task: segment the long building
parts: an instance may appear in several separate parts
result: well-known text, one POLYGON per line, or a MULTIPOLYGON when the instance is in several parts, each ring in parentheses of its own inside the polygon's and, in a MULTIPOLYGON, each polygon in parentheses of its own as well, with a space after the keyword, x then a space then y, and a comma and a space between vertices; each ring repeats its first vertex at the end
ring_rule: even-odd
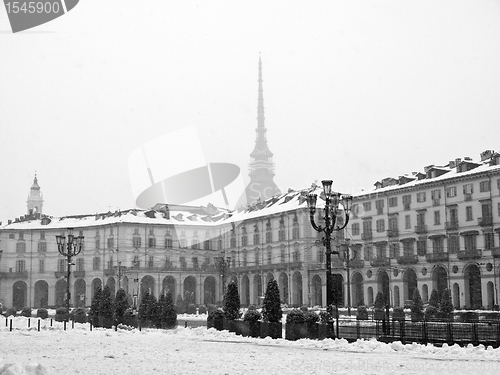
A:
MULTIPOLYGON (((300 191, 292 190, 234 211, 226 211, 212 206, 196 207, 159 204, 150 210, 133 209, 99 214, 57 218, 31 211, 26 215, 0 227, 0 302, 7 306, 62 306, 65 297, 67 261, 58 251, 55 238, 72 228, 74 235, 84 235, 84 250, 75 259, 70 282, 73 306, 89 305, 95 289, 106 284, 113 290, 122 287, 137 301, 146 290, 158 295, 166 290, 198 304, 217 303, 221 300, 227 283, 233 280, 238 284, 242 305, 260 304, 268 281, 272 278, 277 280, 283 302, 289 305, 324 305, 326 298, 325 250, 320 241, 321 236, 311 228, 306 199, 311 192, 319 195, 316 220, 321 220, 321 188, 315 185, 300 191)), ((335 302, 343 306, 349 289, 353 307, 362 304, 372 305, 376 294, 381 291, 391 306, 403 306, 417 287, 426 302, 432 290, 451 289, 455 308, 494 308, 498 303, 497 285, 499 272, 496 261, 500 256, 500 153, 485 151, 477 163, 470 158, 456 159, 441 166, 426 166, 423 172, 377 181, 374 190, 354 196, 350 221, 346 229, 337 233, 333 246, 339 249, 348 244, 357 256, 348 265, 335 256, 332 261, 335 302), (347 271, 350 281, 347 286, 347 271)), ((38 182, 32 185, 39 197, 38 182)))

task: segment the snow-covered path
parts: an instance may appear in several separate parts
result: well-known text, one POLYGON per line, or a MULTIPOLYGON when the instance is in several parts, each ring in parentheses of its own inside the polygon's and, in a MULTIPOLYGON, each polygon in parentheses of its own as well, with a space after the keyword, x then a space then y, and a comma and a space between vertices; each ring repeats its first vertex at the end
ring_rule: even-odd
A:
MULTIPOLYGON (((75 324, 75 329, 63 331, 60 326, 42 329, 39 333, 35 328, 28 330, 23 322, 16 320, 18 328, 11 332, 5 327, 0 328, 1 343, 0 357, 4 362, 25 364, 32 363, 42 364, 48 374, 199 374, 410 374, 427 374, 431 373, 448 374, 479 372, 483 375, 500 373, 500 349, 478 347, 461 348, 457 346, 438 348, 434 346, 386 344, 375 341, 360 341, 350 344, 343 340, 302 340, 295 342, 280 340, 244 338, 225 331, 208 330, 204 327, 194 328, 179 328, 170 331, 156 330, 114 330, 94 329, 91 333, 86 325, 75 324)), ((23 374, 14 371, 14 375, 23 374)))

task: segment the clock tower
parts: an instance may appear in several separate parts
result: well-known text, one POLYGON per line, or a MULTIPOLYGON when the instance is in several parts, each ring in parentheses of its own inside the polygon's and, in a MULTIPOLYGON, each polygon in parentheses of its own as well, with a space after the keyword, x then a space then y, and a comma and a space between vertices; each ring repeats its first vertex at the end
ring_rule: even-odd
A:
POLYGON ((43 198, 37 178, 36 173, 35 174, 34 180, 30 190, 27 201, 27 212, 29 215, 36 214, 41 214, 43 206, 43 198))

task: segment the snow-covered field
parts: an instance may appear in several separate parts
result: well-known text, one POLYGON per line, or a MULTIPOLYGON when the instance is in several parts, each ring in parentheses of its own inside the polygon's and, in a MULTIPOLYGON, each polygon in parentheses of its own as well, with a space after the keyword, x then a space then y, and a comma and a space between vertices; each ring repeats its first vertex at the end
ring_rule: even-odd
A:
POLYGON ((41 331, 37 330, 37 319, 31 318, 31 327, 27 329, 27 318, 17 317, 13 319, 13 332, 9 331, 4 319, 0 319, 0 374, 16 375, 25 374, 86 374, 248 374, 434 374, 479 373, 483 375, 500 373, 500 349, 486 348, 482 346, 462 348, 458 346, 439 347, 396 343, 386 344, 371 340, 361 340, 351 344, 343 340, 304 340, 294 341, 246 338, 224 331, 208 330, 204 327, 184 328, 184 322, 194 323, 194 317, 180 316, 178 329, 168 331, 151 329, 139 331, 135 329, 108 330, 96 328, 91 332, 88 324, 75 324, 74 329, 63 330, 63 324, 55 321, 50 328, 50 320, 41 321, 41 331))

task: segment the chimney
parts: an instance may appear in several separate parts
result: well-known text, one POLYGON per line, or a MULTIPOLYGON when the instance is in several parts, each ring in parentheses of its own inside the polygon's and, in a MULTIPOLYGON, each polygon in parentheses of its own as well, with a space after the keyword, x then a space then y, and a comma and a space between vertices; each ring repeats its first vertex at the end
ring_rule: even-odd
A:
POLYGON ((424 171, 426 174, 429 170, 430 169, 435 166, 433 165, 429 165, 424 167, 424 171))
POLYGON ((448 167, 451 169, 455 168, 456 166, 455 162, 456 161, 453 160, 449 161, 448 167))
POLYGON ((487 159, 491 158, 494 152, 494 150, 484 150, 480 155, 480 160, 483 161, 487 160, 487 159))

